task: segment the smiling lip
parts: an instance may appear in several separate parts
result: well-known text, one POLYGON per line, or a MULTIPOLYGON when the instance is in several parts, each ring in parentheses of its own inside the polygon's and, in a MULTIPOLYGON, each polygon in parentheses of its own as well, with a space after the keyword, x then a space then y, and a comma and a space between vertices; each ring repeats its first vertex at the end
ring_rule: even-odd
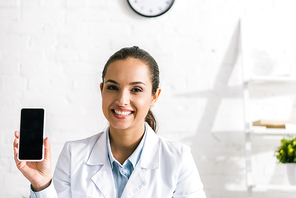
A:
POLYGON ((112 112, 115 117, 119 119, 125 119, 131 116, 134 112, 134 111, 126 109, 116 108, 110 110, 112 111, 112 112))

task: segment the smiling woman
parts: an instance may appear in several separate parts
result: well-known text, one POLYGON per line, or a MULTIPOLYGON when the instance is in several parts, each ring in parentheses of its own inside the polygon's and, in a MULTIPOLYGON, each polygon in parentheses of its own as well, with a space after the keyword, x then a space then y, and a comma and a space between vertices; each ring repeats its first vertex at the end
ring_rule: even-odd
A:
POLYGON ((150 108, 154 106, 161 92, 159 85, 159 71, 157 63, 149 53, 137 47, 121 49, 109 58, 104 68, 100 87, 102 98, 102 107, 104 115, 109 122, 109 127, 104 131, 86 139, 66 143, 60 155, 53 178, 54 187, 51 181, 51 154, 49 140, 45 138, 45 159, 41 162, 21 162, 17 160, 19 132, 14 133, 16 137, 14 142, 15 160, 17 167, 31 183, 31 197, 109 197, 113 198, 148 197, 166 198, 177 197, 183 197, 206 198, 203 187, 189 147, 182 144, 164 139, 155 134, 156 122, 150 108))
MULTIPOLYGON (((110 132, 113 128, 122 129, 131 129, 135 128, 136 131, 142 131, 144 126, 145 118, 148 112, 150 107, 154 106, 159 94, 152 95, 151 91, 152 89, 151 83, 148 75, 149 71, 146 65, 136 59, 132 58, 128 58, 127 60, 119 60, 110 64, 106 73, 104 87, 102 83, 101 89, 102 91, 102 106, 103 112, 106 118, 110 123, 110 132), (118 114, 114 111, 121 112, 118 114), (119 114, 127 114, 124 116, 119 114)), ((160 93, 160 90, 156 93, 160 93)))
MULTIPOLYGON (((139 113, 143 113, 146 121, 155 132, 156 130, 156 121, 150 107, 153 107, 158 98, 161 91, 159 87, 159 71, 158 66, 156 62, 152 56, 145 51, 137 47, 125 48, 119 51, 109 58, 105 66, 103 71, 102 78, 101 90, 103 91, 104 84, 110 85, 106 87, 108 90, 112 89, 113 97, 116 89, 116 94, 124 94, 123 96, 132 98, 130 105, 142 105, 139 113), (115 76, 119 78, 117 81, 114 79, 110 79, 115 76), (109 71, 108 67, 112 67, 111 71, 109 71), (126 95, 129 93, 131 95, 126 95)), ((103 106, 103 110, 105 117, 107 112, 104 107, 105 102, 103 93, 102 91, 103 106)), ((136 113, 137 117, 142 116, 136 112, 136 113)), ((124 101, 116 101, 119 102, 126 102, 124 101)), ((110 94, 105 96, 110 96, 111 93, 110 94)), ((138 108, 134 106, 132 108, 138 108)), ((108 118, 106 117, 109 122, 108 118)))

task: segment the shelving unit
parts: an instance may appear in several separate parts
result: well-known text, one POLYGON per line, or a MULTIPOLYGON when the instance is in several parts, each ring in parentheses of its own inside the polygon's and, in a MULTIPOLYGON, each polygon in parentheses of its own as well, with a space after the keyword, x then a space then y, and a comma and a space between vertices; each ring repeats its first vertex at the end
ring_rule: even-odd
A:
MULTIPOLYGON (((259 21, 260 24, 260 16, 264 16, 265 19, 270 20, 269 23, 273 23, 271 27, 276 27, 276 20, 281 23, 281 19, 275 19, 271 17, 272 12, 268 11, 267 13, 260 11, 260 15, 252 14, 252 16, 248 15, 243 17, 240 23, 241 27, 241 47, 240 45, 241 53, 242 66, 243 82, 243 94, 244 116, 245 147, 246 167, 246 182, 248 190, 248 198, 252 198, 252 192, 260 191, 273 190, 291 191, 296 192, 296 186, 282 185, 262 185, 254 183, 254 178, 252 174, 252 139, 259 135, 262 136, 272 136, 276 135, 279 136, 292 135, 296 135, 296 130, 278 129, 261 128, 252 126, 252 122, 255 121, 251 118, 250 105, 250 90, 253 86, 269 84, 276 85, 281 84, 281 86, 286 86, 296 85, 296 76, 294 75, 289 76, 279 75, 280 76, 264 75, 265 76, 260 75, 254 76, 250 70, 250 69, 254 63, 254 60, 249 60, 253 57, 246 54, 251 52, 250 50, 252 43, 249 41, 255 38, 248 38, 249 34, 257 36, 253 33, 260 30, 260 25, 254 28, 255 27, 250 27, 255 24, 259 21)), ((274 15, 274 17, 278 17, 278 15, 274 15)), ((263 34, 261 31, 260 33, 262 36, 263 34)))
POLYGON ((252 139, 254 135, 261 135, 265 136, 274 135, 278 135, 282 136, 289 135, 296 135, 296 130, 278 129, 269 129, 262 127, 252 127, 252 121, 249 115, 250 115, 249 108, 248 109, 250 97, 249 92, 250 87, 249 86, 249 82, 258 83, 272 83, 276 82, 285 83, 296 83, 294 79, 293 80, 283 79, 273 78, 262 78, 256 78, 256 80, 252 79, 252 80, 245 81, 243 91, 244 102, 245 136, 245 140, 246 162, 246 175, 248 191, 248 198, 252 198, 252 192, 255 191, 277 190, 292 191, 296 191, 296 186, 273 185, 258 185, 254 182, 252 172, 252 139))

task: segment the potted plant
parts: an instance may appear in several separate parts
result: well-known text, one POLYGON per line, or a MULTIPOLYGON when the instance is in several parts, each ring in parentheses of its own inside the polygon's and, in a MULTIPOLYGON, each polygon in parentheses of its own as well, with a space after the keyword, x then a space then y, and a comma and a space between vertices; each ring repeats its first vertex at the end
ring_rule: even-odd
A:
POLYGON ((276 149, 275 154, 276 158, 277 158, 279 163, 283 163, 287 164, 287 170, 288 178, 290 182, 292 185, 296 185, 296 136, 294 139, 292 136, 288 136, 288 138, 283 138, 281 141, 281 145, 276 149))

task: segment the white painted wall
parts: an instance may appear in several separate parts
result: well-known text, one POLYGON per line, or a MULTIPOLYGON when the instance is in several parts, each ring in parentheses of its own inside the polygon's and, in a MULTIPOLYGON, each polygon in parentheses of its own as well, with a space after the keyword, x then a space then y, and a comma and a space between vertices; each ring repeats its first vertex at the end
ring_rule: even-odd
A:
MULTIPOLYGON (((159 135, 190 145, 205 188, 208 198, 230 198, 247 197, 245 181, 245 158, 244 148, 241 65, 239 50, 239 19, 245 12, 270 8, 292 7, 293 1, 265 0, 246 1, 242 0, 177 0, 171 11, 159 18, 149 19, 138 16, 129 7, 125 0, 104 1, 100 0, 0 0, 0 179, 0 197, 15 197, 28 196, 29 183, 15 167, 12 148, 13 132, 19 128, 20 109, 24 106, 44 106, 47 110, 47 136, 51 140, 54 166, 65 141, 87 137, 104 129, 107 124, 101 110, 101 99, 99 89, 102 68, 109 56, 122 47, 137 45, 151 53, 159 63, 161 74, 161 86, 163 91, 158 103, 153 110, 159 122, 159 135)), ((269 139, 257 136, 254 140, 254 160, 260 162, 253 167, 257 180, 264 184, 275 183, 288 183, 284 165, 277 165, 273 153, 281 138, 269 139)), ((295 96, 286 96, 281 113, 285 118, 296 119, 295 96)), ((259 191, 254 193, 254 197, 287 198, 294 197, 295 192, 275 191, 259 191)), ((262 103, 267 97, 260 97, 254 104, 255 115, 260 114, 262 109, 268 109, 273 103, 262 103)), ((263 95, 281 96, 291 92, 263 93, 263 95)), ((262 92, 255 90, 254 95, 259 97, 262 92)), ((276 116, 278 111, 269 111, 276 116)))

